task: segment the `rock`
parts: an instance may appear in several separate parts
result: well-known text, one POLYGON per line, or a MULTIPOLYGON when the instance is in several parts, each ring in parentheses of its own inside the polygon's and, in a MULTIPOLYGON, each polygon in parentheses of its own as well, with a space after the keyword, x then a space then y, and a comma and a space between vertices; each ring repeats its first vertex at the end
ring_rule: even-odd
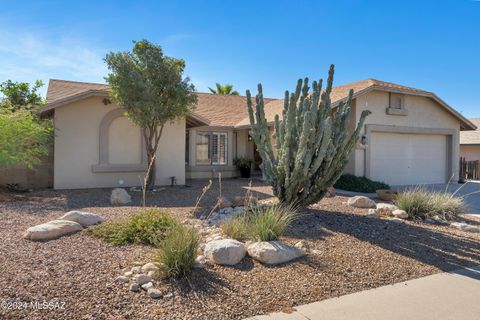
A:
POLYGON ((142 266, 141 270, 146 273, 148 273, 150 271, 158 271, 159 269, 159 268, 156 264, 149 262, 151 263, 146 263, 146 264, 142 266))
POLYGON ((217 198, 217 204, 216 202, 217 207, 221 209, 225 208, 233 206, 232 205, 232 201, 230 201, 227 197, 223 196, 217 198))
POLYGON ((245 211, 245 207, 243 206, 237 206, 233 208, 233 212, 231 212, 235 215, 240 215, 244 213, 245 211))
POLYGON ((478 226, 474 226, 466 223, 458 222, 454 222, 449 225, 451 226, 458 229, 466 232, 479 233, 480 231, 480 227, 478 226))
POLYGON ((322 254, 321 250, 315 249, 314 249, 310 251, 310 253, 316 255, 320 255, 322 254))
POLYGON ((160 276, 161 275, 159 270, 150 270, 152 271, 148 271, 147 274, 149 277, 153 279, 154 278, 159 278, 160 276))
POLYGON ((377 212, 376 209, 371 208, 369 209, 368 210, 368 214, 366 215, 371 216, 377 216, 377 212))
POLYGON ((270 265, 274 265, 287 262, 296 259, 305 255, 305 252, 295 247, 286 244, 280 241, 271 241, 267 242, 256 242, 249 245, 247 249, 249 255, 254 259, 266 264, 270 265))
POLYGON ((227 208, 223 208, 218 211, 219 214, 225 215, 229 215, 233 214, 234 210, 232 207, 225 207, 227 208))
POLYGON ((398 207, 392 204, 384 203, 379 203, 377 204, 376 205, 376 211, 377 215, 386 216, 392 216, 394 211, 398 209, 398 207))
POLYGON ((325 196, 331 198, 329 197, 334 197, 336 196, 336 192, 334 187, 332 186, 328 188, 326 193, 325 196))
POLYGON ((99 215, 92 213, 88 212, 76 211, 70 211, 66 213, 61 217, 57 219, 59 220, 63 220, 72 221, 79 223, 82 227, 86 227, 97 224, 101 223, 103 220, 99 215))
POLYGON ((220 240, 224 238, 220 235, 215 235, 217 236, 214 236, 212 240, 216 241, 214 240, 220 240))
POLYGON ((151 282, 151 278, 145 274, 137 274, 135 278, 136 284, 137 282, 140 286, 145 284, 149 282, 151 282))
POLYGON ((129 278, 125 276, 119 276, 115 279, 115 283, 122 284, 127 283, 129 280, 129 278))
POLYGON ((149 289, 153 287, 153 283, 151 282, 147 282, 149 283, 146 283, 142 285, 141 284, 141 288, 147 291, 149 289))
POLYGON ((138 283, 134 283, 129 286, 129 290, 133 292, 139 292, 141 288, 140 285, 136 284, 138 283))
POLYGON ((172 294, 171 292, 167 294, 163 297, 166 299, 173 298, 173 293, 172 294))
POLYGON ((207 243, 205 247, 204 254, 209 260, 217 264, 224 265, 234 265, 240 262, 246 254, 246 250, 244 244, 236 240, 230 239, 223 239, 221 240, 215 240, 207 243))
POLYGON ((388 221, 397 222, 397 223, 401 223, 405 222, 405 220, 400 218, 394 217, 389 219, 388 220, 388 221))
POLYGON ((408 213, 405 210, 397 209, 393 211, 392 210, 392 215, 397 218, 404 219, 408 219, 409 217, 408 213))
POLYGON ((140 266, 136 266, 132 268, 131 271, 133 273, 139 273, 141 272, 141 268, 140 266))
POLYGON ((353 207, 360 208, 375 208, 376 206, 375 202, 369 198, 364 196, 356 196, 349 198, 347 204, 353 207))
POLYGON ((310 246, 307 241, 302 240, 298 242, 295 245, 296 248, 303 250, 308 250, 310 246))
POLYGON ((23 237, 28 240, 36 241, 49 240, 55 239, 65 235, 74 233, 82 230, 82 226, 78 223, 73 221, 63 220, 54 220, 46 223, 34 226, 27 229, 23 237))
POLYGON ((131 202, 131 197, 124 188, 116 188, 112 190, 112 191, 110 199, 112 205, 120 205, 127 204, 131 202))
POLYGON ((197 256, 193 265, 193 268, 198 268, 196 269, 203 268, 205 263, 206 263, 206 259, 205 256, 201 255, 200 255, 198 256, 197 256))
POLYGON ((147 292, 148 296, 153 299, 158 299, 162 298, 163 295, 161 291, 157 289, 153 288, 151 288, 147 290, 147 292))
POLYGON ((134 274, 132 273, 134 272, 128 271, 124 273, 124 276, 129 277, 130 277, 134 274))
POLYGON ((140 266, 141 267, 144 263, 140 261, 134 261, 133 264, 135 266, 140 266))

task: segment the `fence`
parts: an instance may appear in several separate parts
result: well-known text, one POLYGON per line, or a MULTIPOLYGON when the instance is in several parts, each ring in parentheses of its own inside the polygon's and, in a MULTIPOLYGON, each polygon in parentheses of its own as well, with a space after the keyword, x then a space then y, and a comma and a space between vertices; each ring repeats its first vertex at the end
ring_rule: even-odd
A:
POLYGON ((466 159, 462 157, 460 159, 460 177, 461 179, 470 180, 480 180, 480 162, 479 160, 473 161, 466 161, 466 159))

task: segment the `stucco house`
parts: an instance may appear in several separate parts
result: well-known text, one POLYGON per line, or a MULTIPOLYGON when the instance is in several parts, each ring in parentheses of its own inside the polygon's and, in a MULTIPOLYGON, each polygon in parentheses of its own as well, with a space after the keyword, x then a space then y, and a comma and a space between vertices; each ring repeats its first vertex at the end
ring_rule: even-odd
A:
MULTIPOLYGON (((477 127, 477 130, 473 131, 465 131, 460 133, 460 156, 464 158, 467 161, 480 161, 480 131, 477 127)), ((478 127, 480 127, 480 118, 473 118, 469 119, 472 123, 478 127)))
MULTIPOLYGON (((332 93, 334 107, 347 96, 350 89, 355 90, 350 131, 354 128, 362 110, 367 109, 373 112, 367 119, 360 139, 345 171, 356 175, 387 182, 392 185, 427 183, 443 183, 458 176, 460 130, 475 130, 476 126, 433 93, 382 81, 370 79, 335 87, 332 93)), ((43 116, 53 117, 55 126, 53 186, 57 189, 133 186, 139 185, 147 165, 140 130, 124 117, 124 110, 108 97, 109 87, 103 84, 99 84, 57 80, 50 80, 47 95, 48 103, 40 111, 43 116)), ((260 161, 254 143, 249 135, 249 123, 245 97, 198 93, 198 103, 194 112, 187 118, 168 125, 164 130, 158 150, 156 166, 156 182, 160 185, 171 184, 171 177, 175 177, 177 184, 184 184, 186 179, 208 178, 215 177, 220 171, 225 178, 239 175, 232 161, 237 157, 248 157, 260 161)), ((266 99, 266 117, 272 125, 275 114, 281 115, 283 99, 266 99)))

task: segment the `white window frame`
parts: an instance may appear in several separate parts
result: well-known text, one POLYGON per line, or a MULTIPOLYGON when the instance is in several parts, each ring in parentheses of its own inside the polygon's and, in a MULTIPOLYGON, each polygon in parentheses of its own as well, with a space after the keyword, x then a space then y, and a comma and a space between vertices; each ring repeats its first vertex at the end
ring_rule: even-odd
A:
MULTIPOLYGON (((212 165, 226 165, 228 161, 228 134, 225 132, 212 132, 211 134, 212 136, 216 135, 218 140, 217 145, 217 149, 218 159, 219 161, 214 162, 212 159, 212 165), (224 136, 225 138, 225 153, 224 157, 225 161, 224 162, 220 162, 220 136, 224 136)), ((211 148, 212 152, 212 156, 213 154, 213 145, 211 148)))
POLYGON ((210 163, 200 162, 196 159, 196 165, 200 166, 205 165, 213 165, 217 166, 222 165, 228 165, 228 132, 217 132, 197 131, 195 139, 195 153, 197 156, 197 135, 205 135, 209 136, 209 142, 208 147, 210 163), (219 161, 221 157, 220 156, 220 137, 224 135, 225 141, 225 150, 224 161, 219 161), (213 136, 217 136, 217 141, 216 154, 218 154, 218 161, 213 161, 213 136))

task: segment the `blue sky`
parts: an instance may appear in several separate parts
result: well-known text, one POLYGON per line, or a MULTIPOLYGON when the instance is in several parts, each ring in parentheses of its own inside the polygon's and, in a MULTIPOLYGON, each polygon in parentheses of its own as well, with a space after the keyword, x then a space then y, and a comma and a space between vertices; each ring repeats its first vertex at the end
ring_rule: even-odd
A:
POLYGON ((161 45, 167 55, 185 59, 187 65, 186 74, 190 76, 199 91, 205 91, 216 82, 231 83, 243 94, 246 89, 256 89, 257 82, 262 82, 266 96, 282 97, 285 89, 292 89, 297 78, 307 76, 314 78, 324 77, 330 63, 336 64, 336 85, 367 78, 374 78, 433 91, 448 103, 468 117, 480 117, 480 1, 462 0, 440 1, 371 1, 351 0, 329 1, 205 1, 86 1, 0 1, 0 82, 8 79, 31 82, 36 79, 60 78, 70 80, 102 82, 107 71, 102 60, 108 51, 130 50, 133 40, 145 38, 161 45))

